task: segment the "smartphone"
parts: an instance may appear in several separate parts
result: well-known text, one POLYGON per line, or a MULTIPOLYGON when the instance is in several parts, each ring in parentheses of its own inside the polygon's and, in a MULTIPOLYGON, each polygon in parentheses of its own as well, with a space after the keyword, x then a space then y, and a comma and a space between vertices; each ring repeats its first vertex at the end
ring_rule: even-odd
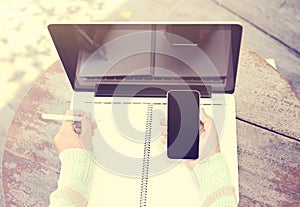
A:
POLYGON ((199 100, 200 95, 198 91, 190 90, 170 90, 167 94, 167 152, 167 156, 171 159, 197 159, 199 156, 199 105, 199 100))

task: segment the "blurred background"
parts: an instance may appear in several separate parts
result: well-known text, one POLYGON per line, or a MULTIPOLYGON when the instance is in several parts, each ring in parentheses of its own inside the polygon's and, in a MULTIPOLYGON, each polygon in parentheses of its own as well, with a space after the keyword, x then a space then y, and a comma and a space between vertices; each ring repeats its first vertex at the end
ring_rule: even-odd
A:
MULTIPOLYGON (((300 0, 274 0, 270 1, 250 0, 237 1, 233 0, 107 0, 89 0, 85 1, 73 0, 54 0, 50 1, 44 0, 1 0, 0 5, 0 91, 0 162, 1 160, 7 132, 11 121, 21 101, 31 87, 34 82, 58 57, 47 29, 48 23, 106 21, 235 21, 243 23, 244 31, 242 44, 253 50, 275 67, 282 76, 289 82, 296 94, 300 97, 300 23, 300 0)), ((0 188, 0 206, 4 206, 2 196, 0 188)))

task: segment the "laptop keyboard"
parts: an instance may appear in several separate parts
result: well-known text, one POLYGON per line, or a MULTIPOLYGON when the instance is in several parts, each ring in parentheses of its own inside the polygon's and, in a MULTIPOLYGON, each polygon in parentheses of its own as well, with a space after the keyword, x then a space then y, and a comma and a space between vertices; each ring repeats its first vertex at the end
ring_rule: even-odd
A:
POLYGON ((119 76, 115 76, 113 77, 86 77, 87 80, 92 80, 111 81, 117 81, 115 82, 124 81, 129 81, 127 82, 136 81, 156 81, 161 82, 159 81, 178 82, 186 81, 184 82, 202 83, 202 81, 205 81, 205 83, 219 83, 223 84, 225 80, 225 77, 218 78, 212 77, 205 77, 203 80, 199 77, 182 77, 184 78, 176 77, 163 77, 143 76, 129 76, 125 77, 119 76))

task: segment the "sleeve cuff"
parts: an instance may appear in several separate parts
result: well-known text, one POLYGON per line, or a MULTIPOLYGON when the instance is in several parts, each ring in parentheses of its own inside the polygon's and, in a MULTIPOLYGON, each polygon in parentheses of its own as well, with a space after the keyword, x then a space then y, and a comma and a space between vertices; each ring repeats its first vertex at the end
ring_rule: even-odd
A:
POLYGON ((92 181, 94 173, 95 168, 94 157, 93 153, 84 149, 72 148, 64 151, 60 153, 59 158, 61 162, 61 166, 60 175, 58 182, 58 186, 68 186, 79 192, 86 197, 89 195, 89 191, 92 181))
POLYGON ((226 161, 224 157, 221 153, 217 153, 211 157, 203 162, 199 163, 193 168, 193 172, 195 175, 199 183, 201 192, 204 190, 212 189, 210 190, 213 191, 219 186, 223 186, 232 185, 229 170, 226 161))

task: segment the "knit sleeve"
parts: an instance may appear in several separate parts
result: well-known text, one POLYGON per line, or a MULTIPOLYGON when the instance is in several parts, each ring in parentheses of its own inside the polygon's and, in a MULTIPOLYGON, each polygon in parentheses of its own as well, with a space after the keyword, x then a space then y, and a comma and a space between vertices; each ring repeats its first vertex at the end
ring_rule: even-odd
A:
POLYGON ((200 189, 200 198, 201 206, 207 207, 228 206, 228 207, 237 206, 237 203, 235 195, 235 189, 231 182, 229 171, 226 161, 224 157, 221 153, 217 153, 211 157, 203 162, 198 164, 194 167, 193 171, 198 181, 200 189))
POLYGON ((50 194, 50 207, 63 206, 67 207, 71 206, 74 207, 78 207, 87 206, 88 200, 90 193, 90 188, 93 177, 95 166, 93 159, 93 154, 89 151, 82 149, 77 149, 73 148, 64 151, 60 153, 59 157, 61 162, 61 167, 60 174, 58 182, 58 186, 56 190, 50 194))

